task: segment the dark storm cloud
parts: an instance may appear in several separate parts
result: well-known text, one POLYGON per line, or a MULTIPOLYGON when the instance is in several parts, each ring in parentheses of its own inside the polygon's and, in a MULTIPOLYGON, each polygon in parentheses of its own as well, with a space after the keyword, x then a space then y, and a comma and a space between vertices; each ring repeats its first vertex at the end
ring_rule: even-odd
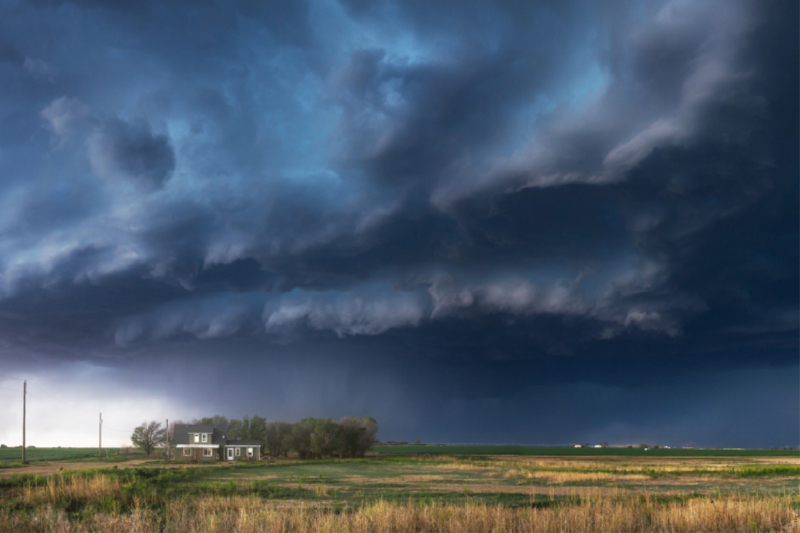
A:
POLYGON ((274 352, 288 374, 314 349, 354 369, 361 354, 372 354, 370 376, 397 372, 390 385, 400 399, 417 391, 403 357, 424 362, 430 385, 445 383, 435 402, 494 413, 543 394, 543 386, 574 390, 582 403, 596 390, 650 386, 687 390, 693 377, 796 364, 798 307, 798 55, 797 6, 787 2, 663 2, 658 4, 542 2, 173 2, 42 1, 8 4, 0 25, 0 330, 10 358, 49 357, 66 360, 139 361, 149 349, 213 358, 214 349, 248 361, 274 352), (264 350, 240 348, 240 342, 254 342, 264 350))
POLYGON ((130 124, 118 119, 110 119, 96 129, 88 140, 88 156, 93 172, 101 177, 112 179, 120 177, 142 184, 146 189, 161 187, 170 176, 175 166, 175 157, 167 137, 163 135, 153 135, 146 123, 138 122, 130 124))

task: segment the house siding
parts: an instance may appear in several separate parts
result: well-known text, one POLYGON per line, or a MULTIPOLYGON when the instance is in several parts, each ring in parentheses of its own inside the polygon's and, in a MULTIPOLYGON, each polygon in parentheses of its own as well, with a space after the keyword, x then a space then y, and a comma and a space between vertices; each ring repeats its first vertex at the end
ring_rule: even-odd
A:
POLYGON ((174 455, 175 460, 186 462, 214 462, 218 460, 219 454, 219 449, 212 449, 212 457, 207 457, 203 455, 203 448, 176 448, 174 455), (191 455, 187 456, 184 455, 186 449, 191 450, 191 455))
POLYGON ((213 444, 213 433, 205 433, 208 436, 206 442, 203 442, 202 437, 203 433, 197 432, 199 434, 200 436, 197 442, 194 441, 194 435, 196 432, 191 432, 189 434, 189 442, 183 444, 213 444))
MULTIPOLYGON (((241 456, 236 456, 234 451, 234 461, 261 461, 260 445, 253 445, 252 446, 245 446, 241 447, 241 456), (247 448, 250 447, 254 448, 252 457, 247 457, 247 448)), ((235 448, 239 446, 228 446, 223 453, 223 457, 227 462, 227 448, 235 448)))

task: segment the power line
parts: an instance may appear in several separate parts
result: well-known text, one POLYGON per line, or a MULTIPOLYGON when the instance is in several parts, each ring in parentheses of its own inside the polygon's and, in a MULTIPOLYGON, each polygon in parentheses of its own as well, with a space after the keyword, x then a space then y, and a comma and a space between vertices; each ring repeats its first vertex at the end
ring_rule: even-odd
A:
MULTIPOLYGON (((41 390, 37 390, 34 394, 35 398, 36 397, 46 398, 52 401, 58 402, 59 400, 49 394, 44 392, 41 390)), ((106 429, 122 434, 129 435, 131 430, 122 430, 115 428, 108 427, 103 424, 106 429)), ((26 380, 12 376, 1 374, 0 373, 0 377, 21 381, 25 382, 26 380)), ((21 392, 17 389, 14 389, 6 387, 0 387, 0 389, 16 392, 21 392)), ((22 391, 26 393, 28 391, 22 391)))
POLYGON ((59 400, 48 394, 44 393, 40 390, 36 392, 35 391, 34 396, 43 396, 53 401, 54 401, 58 402, 59 400))
MULTIPOLYGON (((43 396, 49 399, 57 402, 59 400, 48 394, 38 389, 34 394, 36 396, 43 396)), ((0 374, 0 377, 6 377, 17 380, 21 381, 25 381, 25 380, 18 378, 13 377, 0 374)), ((18 391, 17 389, 13 389, 5 387, 0 387, 0 389, 18 391)))

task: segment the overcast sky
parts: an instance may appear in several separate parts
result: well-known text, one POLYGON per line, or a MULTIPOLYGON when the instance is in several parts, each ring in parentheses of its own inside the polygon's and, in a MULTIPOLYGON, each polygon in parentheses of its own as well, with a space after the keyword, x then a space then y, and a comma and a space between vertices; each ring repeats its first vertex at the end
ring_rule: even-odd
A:
POLYGON ((0 0, 0 406, 0 443, 21 443, 22 380, 28 379, 28 443, 40 446, 96 444, 98 411, 104 412, 107 445, 124 444, 137 422, 219 414, 294 421, 304 417, 375 416, 381 440, 552 444, 594 442, 741 447, 797 446, 800 434, 798 168, 798 6, 796 1, 404 1, 324 0, 260 1, 0 0))

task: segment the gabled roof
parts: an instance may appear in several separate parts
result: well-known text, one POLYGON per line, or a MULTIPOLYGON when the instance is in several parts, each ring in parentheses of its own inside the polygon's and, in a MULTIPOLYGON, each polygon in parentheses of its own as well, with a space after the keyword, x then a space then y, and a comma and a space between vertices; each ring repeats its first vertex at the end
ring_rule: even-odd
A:
POLYGON ((223 431, 227 429, 227 425, 223 425, 191 424, 176 424, 174 428, 182 427, 186 428, 188 433, 212 433, 216 429, 223 431))
POLYGON ((175 424, 173 432, 173 444, 190 444, 189 434, 194 433, 212 433, 211 444, 226 445, 227 425, 199 425, 175 424))

